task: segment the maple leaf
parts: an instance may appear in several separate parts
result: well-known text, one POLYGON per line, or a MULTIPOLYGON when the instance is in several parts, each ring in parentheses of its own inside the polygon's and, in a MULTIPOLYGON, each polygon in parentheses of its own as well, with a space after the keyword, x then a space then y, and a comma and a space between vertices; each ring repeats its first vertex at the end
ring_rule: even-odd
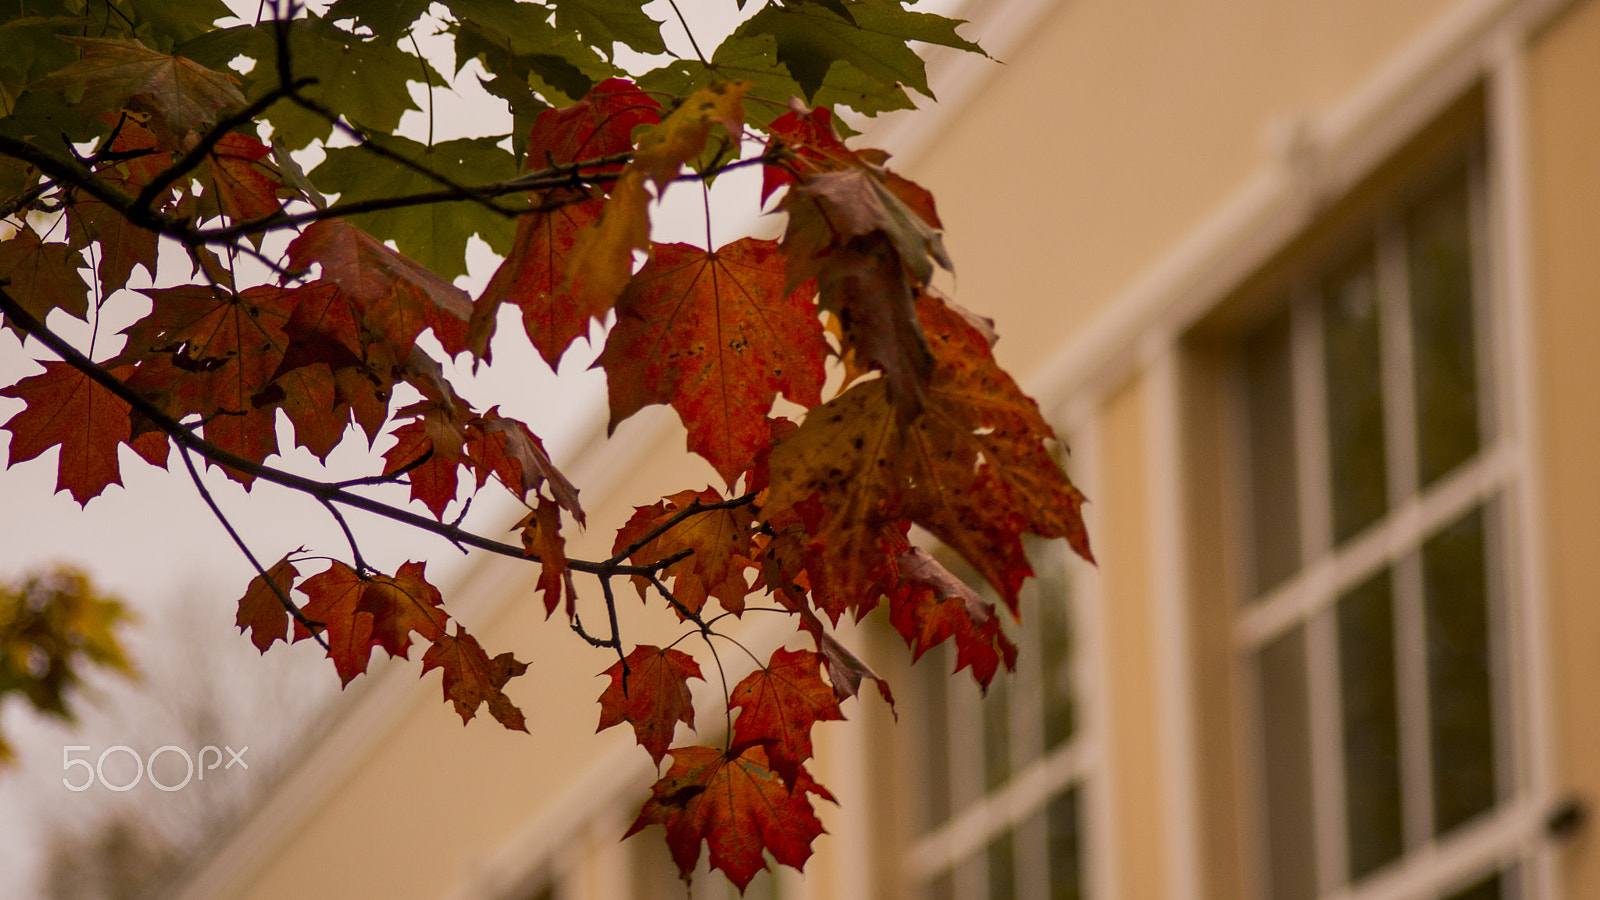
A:
POLYGON ((464 454, 467 435, 466 419, 471 413, 450 401, 425 400, 401 409, 397 416, 412 415, 412 421, 396 429, 392 434, 397 443, 384 454, 386 475, 411 467, 407 475, 412 500, 421 500, 438 519, 443 520, 444 511, 457 494, 459 466, 466 461, 464 454))
POLYGON ((313 261, 322 264, 322 279, 335 285, 359 305, 365 324, 393 346, 396 358, 405 358, 422 330, 431 328, 447 352, 454 354, 465 349, 466 325, 472 311, 469 296, 432 272, 387 247, 362 230, 338 218, 313 222, 287 248, 290 268, 306 270, 313 261))
POLYGON ((521 421, 501 416, 496 405, 483 415, 468 420, 467 450, 473 459, 479 488, 492 473, 510 490, 523 500, 542 485, 547 485, 554 500, 569 512, 581 526, 585 521, 585 514, 578 500, 578 489, 555 467, 539 438, 521 421))
POLYGON ((934 367, 934 357, 917 320, 915 297, 931 280, 934 265, 952 268, 938 232, 882 183, 879 176, 863 168, 853 167, 809 176, 789 188, 782 205, 790 217, 783 241, 790 285, 816 278, 822 307, 839 317, 844 344, 871 366, 882 370, 895 406, 904 422, 911 422, 922 410, 925 387, 934 367))
POLYGON ((259 574, 251 580, 244 595, 239 600, 236 624, 242 632, 249 630, 253 643, 263 655, 275 640, 287 641, 289 614, 279 596, 287 597, 299 573, 287 555, 267 570, 264 577, 259 574))
MULTIPOLYGON (((380 644, 374 633, 374 617, 371 611, 362 607, 362 600, 369 582, 353 569, 339 561, 331 561, 328 569, 301 582, 300 589, 310 599, 301 610, 310 621, 324 625, 324 637, 328 645, 327 657, 332 659, 342 684, 347 686, 355 677, 366 671, 372 648, 380 644)), ((294 641, 310 638, 311 632, 297 620, 294 625, 294 641)))
POLYGON ((370 578, 357 605, 358 611, 372 614, 372 638, 393 657, 406 656, 410 645, 410 634, 414 632, 431 642, 443 639, 449 617, 441 607, 443 600, 438 590, 425 580, 425 562, 407 562, 400 567, 395 576, 374 575, 370 578))
POLYGON ((902 583, 889 595, 890 621, 912 650, 914 662, 933 647, 952 637, 956 641, 957 659, 954 672, 970 666, 974 678, 985 692, 1002 660, 1009 671, 1015 668, 1018 649, 1002 631, 993 605, 982 600, 980 596, 921 548, 909 548, 896 560, 902 572, 902 583))
POLYGON ((509 650, 490 659, 477 640, 457 624, 454 633, 435 639, 423 657, 423 674, 435 668, 442 668, 444 697, 453 703, 464 724, 473 718, 478 708, 486 702, 493 717, 505 727, 512 730, 527 731, 524 715, 502 691, 509 678, 522 675, 529 664, 516 660, 509 650))
POLYGON ((820 668, 826 661, 822 654, 777 648, 766 666, 751 673, 735 687, 728 700, 728 708, 741 710, 735 721, 732 747, 736 750, 755 743, 764 745, 772 769, 792 786, 800 776, 804 762, 814 755, 809 731, 815 722, 844 719, 833 689, 820 678, 820 668))
MULTIPOLYGON (((503 301, 519 305, 529 339, 553 369, 574 338, 587 335, 591 321, 603 317, 609 304, 591 304, 592 297, 572 291, 566 283, 566 256, 571 252, 579 231, 598 222, 604 203, 600 198, 586 199, 588 192, 567 188, 529 192, 529 204, 549 210, 520 217, 512 248, 475 304, 470 328, 474 355, 487 361, 496 312, 503 301)), ((527 168, 534 170, 612 155, 631 149, 633 129, 659 122, 657 103, 624 79, 601 80, 582 100, 568 107, 541 112, 528 138, 527 168)))
POLYGON ((118 110, 126 106, 151 110, 159 116, 178 138, 216 121, 218 111, 245 107, 246 101, 232 76, 206 68, 191 60, 154 51, 138 41, 62 36, 85 51, 83 58, 31 85, 34 90, 82 90, 80 106, 93 112, 118 110))
POLYGON ((758 871, 768 868, 762 851, 770 852, 777 862, 800 870, 811 854, 811 842, 824 831, 808 796, 814 794, 832 802, 832 795, 803 771, 791 790, 770 766, 764 747, 755 743, 732 755, 712 747, 694 746, 671 748, 672 764, 667 773, 652 786, 652 794, 625 836, 630 836, 655 823, 665 827, 667 843, 683 878, 688 881, 699 860, 701 842, 708 844, 710 867, 721 870, 742 892, 758 871))
MULTIPOLYGON (((754 514, 745 506, 697 513, 637 549, 629 557, 635 565, 649 564, 687 550, 694 552, 661 570, 661 578, 673 578, 672 596, 689 612, 699 612, 708 597, 715 596, 728 611, 741 614, 748 587, 743 573, 749 562, 754 514)), ((680 491, 649 507, 639 507, 617 534, 612 553, 620 553, 654 528, 698 502, 714 504, 724 499, 711 489, 680 491)), ((636 575, 633 582, 644 598, 649 581, 636 575)))
POLYGON ((265 392, 262 399, 282 409, 294 426, 297 445, 304 447, 323 462, 341 440, 351 421, 350 403, 341 400, 332 369, 324 362, 306 366, 297 367, 278 376, 265 392))
POLYGON ((548 618, 559 604, 564 585, 566 590, 566 613, 569 619, 576 613, 576 593, 565 555, 565 542, 560 533, 560 511, 557 504, 541 497, 536 507, 530 510, 513 528, 521 532, 522 541, 527 554, 538 558, 542 567, 536 589, 542 596, 548 618))
MULTIPOLYGON (((44 373, 26 378, 1 391, 0 395, 23 400, 27 405, 1 427, 12 432, 7 467, 34 458, 53 446, 60 445, 56 491, 69 490, 76 501, 83 505, 111 484, 121 484, 117 450, 120 443, 128 443, 153 465, 164 465, 168 446, 164 435, 150 433, 133 440, 129 404, 66 362, 46 362, 44 373)), ((126 381, 130 367, 111 368, 111 374, 126 381)))
MULTIPOLYGON (((40 322, 46 322, 50 310, 59 309, 81 320, 87 315, 88 286, 77 271, 83 264, 82 255, 68 244, 55 242, 45 243, 31 227, 25 223, 13 236, 0 243, 0 277, 10 281, 3 290, 40 322)), ((6 322, 15 331, 21 332, 14 323, 6 322)))
MULTIPOLYGON (((77 250, 98 241, 100 259, 96 269, 103 297, 125 285, 134 267, 140 266, 153 276, 157 268, 158 239, 156 234, 134 224, 120 212, 102 201, 88 196, 70 195, 67 209, 69 245, 77 250)), ((135 121, 124 118, 119 124, 110 148, 113 153, 132 156, 112 165, 102 167, 96 172, 109 186, 135 196, 167 166, 165 155, 156 152, 157 137, 135 121)), ((168 191, 156 204, 164 204, 168 191)))
POLYGON ((816 637, 819 650, 826 662, 829 681, 837 698, 841 702, 850 697, 858 696, 862 681, 868 679, 875 681, 879 694, 894 712, 895 704, 890 686, 880 675, 830 634, 821 631, 816 637))
POLYGON ((805 501, 820 497, 808 548, 820 565, 807 567, 814 580, 826 572, 830 588, 851 604, 870 603, 881 591, 881 574, 862 549, 876 545, 885 527, 903 519, 919 523, 976 567, 1014 611, 1020 582, 1031 573, 1019 536, 1025 532, 1066 539, 1084 559, 1092 559, 1081 515, 1083 499, 1044 445, 1055 436, 1036 406, 994 362, 986 335, 936 297, 924 296, 917 310, 938 351, 939 364, 929 382, 926 411, 908 427, 901 426, 882 379, 859 383, 828 403, 811 411, 799 429, 772 452, 769 509, 806 511, 805 501))
POLYGON ((700 668, 691 656, 681 651, 640 644, 628 656, 625 662, 620 660, 602 673, 613 680, 600 697, 601 713, 597 732, 628 721, 633 726, 638 744, 644 747, 658 766, 667 752, 679 721, 694 728, 694 711, 692 697, 686 681, 690 678, 703 679, 700 668))
POLYGON ((641 136, 633 159, 616 182, 598 223, 580 230, 568 255, 565 281, 591 309, 609 309, 632 275, 634 250, 649 250, 648 194, 644 182, 654 181, 658 195, 665 191, 685 163, 702 152, 714 125, 721 125, 737 146, 743 123, 742 97, 750 83, 734 81, 715 83, 694 93, 666 118, 641 136))
POLYGON ((207 180, 207 194, 214 194, 219 213, 236 221, 266 218, 283 207, 276 193, 282 186, 281 176, 266 160, 272 153, 271 149, 254 138, 237 132, 230 132, 220 139, 208 157, 207 180))
POLYGON ((708 459, 729 486, 754 466, 755 456, 768 440, 767 416, 778 393, 807 408, 820 403, 825 342, 808 284, 786 293, 782 257, 775 242, 744 238, 711 253, 687 244, 657 245, 653 258, 632 278, 617 304, 618 320, 597 363, 607 371, 611 414, 608 431, 646 405, 670 402, 687 428, 689 449, 708 459))

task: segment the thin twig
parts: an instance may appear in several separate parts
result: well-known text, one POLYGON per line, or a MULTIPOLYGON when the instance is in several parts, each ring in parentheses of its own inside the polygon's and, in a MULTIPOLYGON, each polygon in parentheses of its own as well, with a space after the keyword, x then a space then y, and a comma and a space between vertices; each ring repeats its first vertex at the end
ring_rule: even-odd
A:
POLYGON ((270 577, 217 504, 204 484, 194 464, 188 447, 178 440, 178 447, 196 489, 229 535, 294 620, 307 629, 323 650, 329 650, 329 645, 317 629, 326 627, 322 623, 312 622, 270 577))

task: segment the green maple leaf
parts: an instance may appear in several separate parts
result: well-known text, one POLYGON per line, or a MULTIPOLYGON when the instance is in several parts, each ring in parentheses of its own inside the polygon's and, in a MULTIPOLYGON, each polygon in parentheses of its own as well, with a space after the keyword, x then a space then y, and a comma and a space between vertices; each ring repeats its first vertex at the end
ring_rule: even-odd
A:
POLYGON ((904 84, 931 98, 924 62, 907 43, 917 41, 982 53, 977 44, 960 37, 955 30, 962 21, 932 14, 906 11, 897 0, 862 0, 849 6, 854 24, 823 4, 768 5, 733 32, 738 38, 770 33, 777 41, 777 57, 801 85, 808 99, 815 97, 837 61, 849 62, 861 75, 876 82, 880 91, 904 84))
MULTIPOLYGON (((461 201, 420 205, 351 216, 349 220, 381 240, 394 240, 400 251, 448 280, 465 273, 465 249, 469 235, 476 233, 503 257, 510 252, 516 220, 496 213, 477 202, 461 201)), ((355 147, 328 149, 326 159, 308 175, 322 189, 339 193, 342 202, 388 197, 439 190, 442 184, 412 169, 373 156, 371 152, 355 147)), ((512 155, 498 146, 499 138, 456 139, 429 146, 399 136, 374 138, 380 145, 460 184, 478 184, 514 177, 516 169, 512 155)))
MULTIPOLYGON (((298 78, 316 78, 317 83, 305 89, 306 95, 329 105, 355 125, 382 132, 393 132, 404 112, 418 108, 406 86, 408 82, 443 84, 446 80, 431 64, 400 47, 378 39, 364 39, 334 26, 326 19, 310 16, 294 21, 290 41, 292 73, 298 78)), ((215 31, 179 46, 179 53, 209 66, 224 66, 239 55, 255 60, 255 67, 239 80, 246 84, 246 94, 251 100, 279 86, 276 47, 271 26, 243 26, 215 31)), ((274 144, 297 150, 331 135, 332 126, 326 119, 295 104, 279 102, 263 116, 274 125, 274 144)))
POLYGON ((641 53, 658 54, 668 52, 660 33, 661 23, 645 14, 636 0, 551 0, 556 11, 556 26, 580 33, 590 42, 598 46, 610 57, 610 45, 619 42, 641 53))
POLYGON ((327 10, 327 18, 331 21, 354 19, 357 25, 368 27, 376 37, 390 43, 397 43, 409 32, 416 21, 431 6, 431 0, 338 0, 327 10))

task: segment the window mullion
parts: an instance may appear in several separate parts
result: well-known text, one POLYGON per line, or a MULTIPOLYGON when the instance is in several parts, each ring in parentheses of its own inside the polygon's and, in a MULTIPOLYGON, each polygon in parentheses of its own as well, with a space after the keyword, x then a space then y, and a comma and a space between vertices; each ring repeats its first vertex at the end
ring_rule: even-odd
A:
POLYGON ((1427 677, 1427 650, 1420 560, 1414 551, 1399 562, 1394 568, 1395 673, 1398 698, 1403 831, 1408 852, 1425 844, 1432 837, 1432 788, 1427 677))

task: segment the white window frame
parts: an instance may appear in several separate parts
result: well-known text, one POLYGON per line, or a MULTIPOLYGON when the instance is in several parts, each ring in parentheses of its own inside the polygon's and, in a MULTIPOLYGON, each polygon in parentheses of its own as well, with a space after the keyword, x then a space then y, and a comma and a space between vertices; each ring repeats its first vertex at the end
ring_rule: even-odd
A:
MULTIPOLYGON (((1290 291, 1292 365, 1301 562, 1297 572, 1261 595, 1240 598, 1233 638, 1245 690, 1241 729, 1247 776, 1246 816, 1260 895, 1265 896, 1265 790, 1262 782, 1260 693, 1254 658, 1269 642, 1296 627, 1305 628, 1317 900, 1435 900, 1502 869, 1519 871, 1519 900, 1542 898, 1534 858, 1531 753, 1525 708, 1530 705, 1519 663, 1524 603, 1511 602, 1527 588, 1513 580, 1522 546, 1515 535, 1524 451, 1506 419, 1506 333, 1498 297, 1487 159, 1479 148, 1467 162, 1468 215, 1474 272, 1473 303, 1482 442, 1475 455, 1428 488, 1417 491, 1415 426, 1403 216, 1420 193, 1374 215, 1369 235, 1376 266, 1389 509, 1376 523, 1339 547, 1332 546, 1322 331, 1322 301, 1315 284, 1326 268, 1311 264, 1290 291), (1441 838, 1433 837, 1422 587, 1418 556, 1425 541, 1473 509, 1483 510, 1489 589, 1491 676, 1498 801, 1491 810, 1441 838), (1404 850, 1400 858, 1348 885, 1343 747, 1334 607, 1342 593, 1385 569, 1394 573, 1397 652, 1404 850)), ((1240 372, 1232 388, 1236 420, 1244 422, 1244 381, 1240 372)), ((1239 472, 1236 484, 1249 485, 1248 472, 1239 472)), ((1239 571, 1254 571, 1247 558, 1239 571)))
MULTIPOLYGON (((901 858, 901 879, 910 897, 916 897, 945 872, 953 874, 953 895, 962 898, 987 896, 987 867, 962 868, 969 859, 981 858, 992 840, 1046 810, 1050 802, 1070 790, 1077 790, 1077 833, 1081 886, 1085 900, 1110 900, 1113 896, 1104 843, 1110 811, 1103 774, 1105 680, 1100 648, 1103 643, 1097 575, 1076 562, 1062 541, 1048 542, 1053 560, 1033 559, 1034 569, 1059 565, 1066 588, 1069 664, 1073 689, 1074 727, 1071 737, 1016 769, 1002 786, 982 793, 981 798, 957 807, 953 784, 951 817, 935 828, 912 836, 901 858)), ((1072 430, 1070 467, 1075 484, 1091 494, 1096 480, 1095 451, 1097 432, 1093 418, 1068 414, 1067 421, 1082 424, 1072 430)), ((981 721, 981 710, 958 711, 957 706, 972 703, 964 690, 960 696, 947 693, 949 746, 954 751, 964 746, 981 757, 971 771, 981 770, 982 736, 958 732, 954 725, 964 719, 981 721)), ((1029 641, 1019 653, 1018 672, 1039 666, 1037 641, 1029 641)), ((1010 733, 1015 734, 1020 714, 1011 700, 1010 733)), ((1049 858, 1033 861, 1044 867, 1047 880, 1049 858)), ((1016 677, 1002 668, 995 679, 1016 677)), ((1085 508, 1086 520, 1093 527, 1093 510, 1085 508)), ((918 665, 935 665, 934 658, 925 658, 918 665)), ((1034 628, 1036 623, 1023 620, 1022 629, 1034 628)), ((965 669, 950 678, 968 679, 965 669)), ((1018 900, 1037 900, 1022 891, 1018 900)))

